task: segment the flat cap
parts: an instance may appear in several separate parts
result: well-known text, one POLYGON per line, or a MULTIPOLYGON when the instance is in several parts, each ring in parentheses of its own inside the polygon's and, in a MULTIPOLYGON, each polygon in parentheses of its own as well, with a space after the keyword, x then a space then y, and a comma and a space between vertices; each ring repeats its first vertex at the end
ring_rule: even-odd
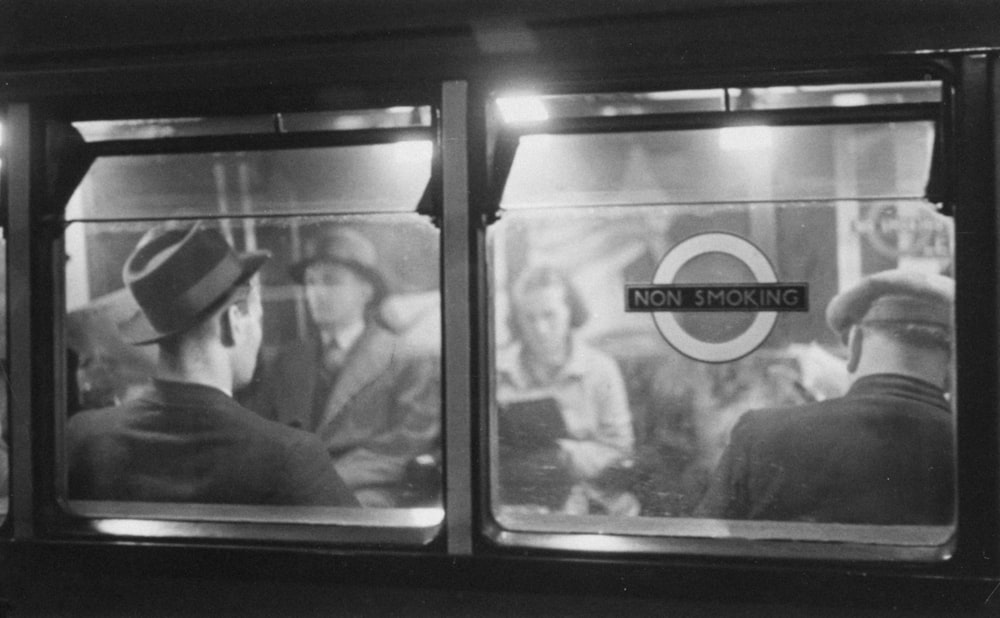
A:
POLYGON ((843 339, 852 325, 867 322, 901 322, 937 325, 947 328, 951 328, 954 299, 954 279, 941 275, 895 269, 873 274, 862 279, 833 298, 827 308, 826 317, 828 326, 843 339))

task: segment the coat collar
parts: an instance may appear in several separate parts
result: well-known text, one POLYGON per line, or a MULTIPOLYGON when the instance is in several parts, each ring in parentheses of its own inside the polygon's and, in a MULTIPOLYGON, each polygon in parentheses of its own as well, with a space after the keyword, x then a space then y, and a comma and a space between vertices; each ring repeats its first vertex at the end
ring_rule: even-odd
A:
POLYGON ((932 384, 913 377, 897 374, 874 374, 862 377, 853 383, 849 390, 848 395, 854 397, 869 395, 886 395, 922 401, 949 411, 950 406, 943 390, 932 384))
MULTIPOLYGON (((335 380, 326 404, 322 419, 317 426, 322 427, 333 421, 351 399, 360 391, 386 371, 395 354, 395 338, 390 332, 373 324, 369 324, 349 354, 343 367, 335 380)), ((317 354, 321 351, 317 347, 317 354)))
MULTIPOLYGON (((498 374, 515 387, 524 389, 532 387, 532 381, 523 359, 522 355, 524 351, 522 344, 517 342, 498 352, 496 367, 498 374)), ((570 356, 555 378, 555 382, 581 378, 586 374, 587 362, 585 350, 586 346, 578 336, 572 336, 570 356)))
POLYGON ((154 378, 141 395, 143 399, 160 404, 169 404, 173 406, 205 406, 212 407, 231 406, 235 401, 230 396, 220 389, 211 386, 189 382, 182 382, 158 379, 154 378))

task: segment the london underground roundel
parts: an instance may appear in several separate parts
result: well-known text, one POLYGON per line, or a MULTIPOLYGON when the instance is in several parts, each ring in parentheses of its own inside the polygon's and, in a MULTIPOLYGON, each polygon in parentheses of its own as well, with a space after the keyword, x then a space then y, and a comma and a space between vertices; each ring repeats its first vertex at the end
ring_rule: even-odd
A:
POLYGON ((695 360, 713 363, 729 362, 747 355, 759 347, 771 333, 780 312, 808 311, 808 284, 778 282, 775 270, 763 252, 748 240, 730 233, 713 232, 692 236, 672 248, 662 259, 650 285, 626 284, 626 310, 632 312, 649 312, 663 338, 679 352, 695 360), (717 281, 707 280, 694 283, 675 283, 677 275, 696 259, 713 254, 725 256, 737 262, 755 281, 749 282, 717 281), (727 320, 745 322, 747 314, 753 317, 747 326, 720 340, 686 327, 678 316, 706 312, 731 315, 727 320))

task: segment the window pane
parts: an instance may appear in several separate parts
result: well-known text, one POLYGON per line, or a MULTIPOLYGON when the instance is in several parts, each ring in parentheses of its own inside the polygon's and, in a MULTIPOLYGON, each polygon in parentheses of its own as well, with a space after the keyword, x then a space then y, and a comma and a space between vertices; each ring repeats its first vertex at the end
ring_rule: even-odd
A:
POLYGON ((739 89, 729 89, 733 109, 771 109, 805 107, 855 107, 867 105, 877 105, 911 103, 936 103, 942 100, 941 81, 927 80, 918 82, 797 86, 739 89))
POLYGON ((662 113, 705 112, 723 111, 725 107, 725 91, 721 89, 685 90, 678 91, 575 94, 557 95, 534 95, 522 93, 503 94, 495 100, 500 120, 509 125, 540 121, 550 118, 600 116, 617 116, 662 113))
POLYGON ((861 299, 848 306, 864 315, 859 366, 850 367, 851 349, 828 325, 827 312, 833 298, 872 274, 922 282, 921 273, 951 273, 953 250, 953 225, 924 201, 900 200, 864 203, 843 200, 830 202, 716 204, 517 211, 506 213, 491 230, 490 247, 495 349, 491 448, 492 512, 507 530, 789 539, 927 545, 944 543, 952 533, 953 503, 951 300, 909 323, 909 301, 871 302, 882 315, 863 312, 861 299), (837 402, 854 402, 865 393, 890 402, 859 415, 841 412, 837 402), (904 351, 915 365, 895 365, 904 351), (657 285, 679 285, 649 293, 657 285), (797 414, 812 425, 790 419, 797 414))
POLYGON ((96 161, 74 195, 67 210, 67 219, 161 218, 267 214, 396 212, 414 212, 429 181, 432 146, 427 140, 362 146, 254 152, 104 157, 96 161))
POLYGON ((751 126, 698 130, 576 135, 530 135, 521 138, 500 206, 506 209, 566 206, 828 199, 845 198, 918 198, 924 196, 934 135, 933 122, 900 122, 896 123, 817 126, 751 126))
MULTIPOLYGON (((83 217, 111 213, 120 220, 70 222, 65 231, 68 387, 63 480, 70 507, 79 514, 108 517, 327 524, 352 527, 437 526, 442 520, 440 453, 440 363, 441 355, 439 230, 414 212, 355 215, 304 214, 300 212, 333 212, 350 191, 390 202, 398 188, 384 178, 367 188, 358 184, 388 165, 374 156, 354 157, 350 168, 335 165, 352 159, 330 149, 222 155, 177 155, 156 166, 148 156, 97 162, 77 192, 73 211, 83 217), (250 213, 282 209, 289 216, 226 218, 226 204, 250 213), (270 254, 249 287, 240 287, 263 250, 270 254), (357 505, 373 509, 367 517, 351 514, 357 505), (181 214, 204 215, 198 222, 173 218, 181 214), (220 166, 229 182, 215 184, 220 166)), ((155 534, 139 524, 136 534, 155 534)))
POLYGON ((87 142, 114 140, 145 139, 210 135, 230 135, 274 132, 279 129, 288 132, 411 127, 430 125, 431 112, 428 106, 400 106, 378 110, 363 110, 328 112, 303 112, 250 116, 169 118, 86 121, 73 122, 74 126, 87 142))
POLYGON ((645 92, 550 94, 539 95, 526 92, 501 93, 495 100, 499 120, 508 125, 543 121, 552 118, 661 114, 817 107, 852 107, 877 104, 936 103, 942 100, 942 82, 934 80, 909 82, 805 85, 742 88, 738 87, 645 92))

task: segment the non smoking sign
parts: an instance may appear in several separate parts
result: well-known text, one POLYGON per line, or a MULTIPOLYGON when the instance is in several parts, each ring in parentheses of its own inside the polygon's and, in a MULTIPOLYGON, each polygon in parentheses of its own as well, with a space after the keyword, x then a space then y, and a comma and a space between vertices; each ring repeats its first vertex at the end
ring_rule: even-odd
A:
POLYGON ((718 363, 732 361, 747 355, 762 344, 773 329, 779 312, 804 312, 809 310, 808 284, 778 282, 775 271, 763 252, 747 240, 729 233, 707 233, 688 238, 669 251, 662 260, 651 284, 626 284, 626 310, 630 312, 649 312, 665 340, 681 353, 696 360, 718 363), (673 280, 679 270, 692 259, 706 253, 719 253, 731 256, 746 265, 757 281, 753 283, 728 283, 710 282, 691 284, 674 284, 673 280), (748 329, 726 341, 712 342, 699 339, 688 332, 680 324, 674 314, 688 312, 735 312, 756 314, 748 329))

